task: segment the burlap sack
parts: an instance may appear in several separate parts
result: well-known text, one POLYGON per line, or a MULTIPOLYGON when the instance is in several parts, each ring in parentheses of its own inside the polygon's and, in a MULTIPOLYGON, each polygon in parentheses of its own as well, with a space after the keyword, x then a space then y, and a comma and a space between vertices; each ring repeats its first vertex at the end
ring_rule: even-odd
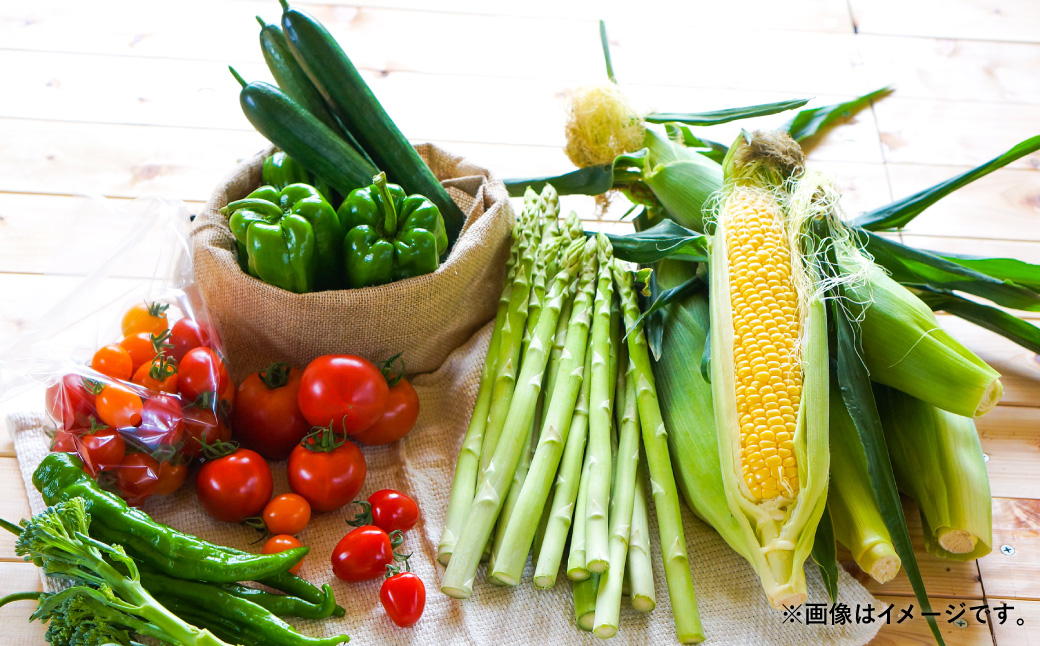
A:
POLYGON ((446 261, 432 274, 369 288, 296 294, 271 286, 242 272, 237 263, 235 241, 219 208, 244 197, 259 185, 263 158, 273 150, 265 150, 243 163, 216 188, 203 210, 196 217, 192 233, 195 278, 220 333, 235 381, 282 359, 301 367, 319 355, 349 352, 378 362, 403 351, 408 373, 423 373, 437 369, 452 350, 460 346, 493 316, 502 285, 510 229, 514 218, 503 183, 486 170, 427 143, 416 148, 468 218, 460 236, 446 261))
MULTIPOLYGON (((333 577, 329 560, 333 548, 347 530, 348 509, 314 516, 298 538, 311 549, 300 574, 316 583, 331 583, 338 601, 346 608, 346 617, 321 622, 290 620, 301 631, 315 635, 350 634, 352 644, 514 645, 594 644, 600 641, 575 627, 571 588, 562 571, 554 589, 538 591, 531 582, 533 565, 528 563, 523 582, 515 590, 486 584, 482 568, 477 574, 472 600, 460 602, 438 592, 443 569, 435 559, 449 497, 455 462, 475 398, 491 327, 491 323, 454 352, 437 371, 414 378, 422 409, 415 430, 392 446, 364 448, 369 472, 360 498, 385 487, 401 490, 417 500, 422 514, 418 526, 407 534, 402 549, 412 554, 412 569, 425 582, 428 598, 422 619, 410 629, 399 629, 388 620, 379 603, 379 581, 347 584, 333 577)), ((693 517, 683 504, 684 525, 696 592, 708 644, 751 646, 860 645, 875 636, 880 625, 812 626, 784 621, 784 615, 768 606, 754 571, 714 531, 693 517)), ((255 530, 214 521, 201 510, 190 483, 173 496, 149 498, 143 509, 160 521, 218 543, 258 552, 255 530)), ((637 613, 624 602, 619 633, 611 644, 677 644, 653 516, 651 511, 652 550, 658 607, 648 615, 637 613)), ((31 484, 31 473, 47 451, 42 415, 19 415, 8 420, 33 512, 43 509, 43 502, 31 484)), ((852 607, 880 604, 847 573, 839 571, 839 599, 852 607)), ((816 568, 807 564, 810 602, 828 602, 816 568)), ((287 492, 284 463, 272 463, 276 493, 287 492)))

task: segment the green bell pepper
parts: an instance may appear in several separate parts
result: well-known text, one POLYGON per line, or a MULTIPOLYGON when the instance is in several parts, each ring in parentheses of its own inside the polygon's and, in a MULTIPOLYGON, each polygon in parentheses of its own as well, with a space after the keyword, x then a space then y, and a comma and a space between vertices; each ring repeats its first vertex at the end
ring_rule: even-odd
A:
POLYGON ((261 179, 261 185, 269 185, 280 191, 290 184, 300 183, 312 186, 335 208, 342 202, 341 196, 324 180, 315 176, 297 161, 282 152, 278 151, 268 156, 263 160, 261 179))
POLYGON ((352 287, 362 287, 382 284, 435 271, 448 243, 443 219, 439 210, 430 200, 421 195, 406 195, 400 186, 387 183, 385 172, 374 177, 372 186, 352 190, 337 212, 345 232, 344 247, 346 275, 352 287))
POLYGON ((244 245, 247 258, 247 272, 268 283, 296 293, 339 288, 342 284, 342 242, 344 233, 336 212, 315 187, 295 182, 279 190, 272 186, 262 186, 243 199, 229 204, 221 212, 230 215, 229 226, 239 244, 244 245))

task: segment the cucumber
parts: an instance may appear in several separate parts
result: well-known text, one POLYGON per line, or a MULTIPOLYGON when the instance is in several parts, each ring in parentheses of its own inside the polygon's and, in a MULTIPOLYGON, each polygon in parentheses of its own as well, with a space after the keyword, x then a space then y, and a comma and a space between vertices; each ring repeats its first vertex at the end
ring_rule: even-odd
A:
POLYGON ((343 195, 347 195, 353 189, 370 185, 378 170, 356 150, 316 117, 274 85, 262 82, 248 83, 231 67, 232 73, 242 86, 240 101, 243 112, 252 125, 268 140, 343 195))
POLYGON ((348 132, 352 134, 379 168, 387 173, 388 179, 402 186, 407 194, 422 194, 437 205, 444 220, 450 248, 456 240, 466 218, 429 168, 390 118, 348 57, 323 25, 305 13, 289 8, 287 0, 280 0, 283 7, 282 26, 289 48, 331 110, 348 132))

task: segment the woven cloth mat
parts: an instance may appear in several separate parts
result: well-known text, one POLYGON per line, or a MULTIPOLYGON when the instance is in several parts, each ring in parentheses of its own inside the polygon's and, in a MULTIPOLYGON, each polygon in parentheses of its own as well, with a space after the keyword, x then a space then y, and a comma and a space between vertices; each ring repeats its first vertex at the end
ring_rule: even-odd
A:
MULTIPOLYGON (((475 580, 473 599, 462 602, 448 598, 437 590, 443 571, 435 559, 446 510, 456 458, 478 388, 480 371, 491 330, 490 323, 454 352, 436 372, 416 377, 413 381, 422 403, 417 427, 402 440, 390 446, 364 448, 369 472, 360 498, 387 487, 403 491, 418 501, 422 515, 418 525, 406 535, 402 550, 412 553, 411 565, 427 586, 426 610, 421 620, 410 629, 399 629, 388 620, 379 602, 379 580, 349 584, 333 578, 328 558, 336 544, 349 528, 344 521, 354 510, 344 510, 316 515, 298 538, 312 549, 299 573, 317 584, 330 582, 347 616, 322 622, 292 620, 299 631, 314 635, 348 633, 354 644, 592 644, 598 640, 575 626, 570 586, 562 572, 554 589, 538 591, 530 581, 533 567, 529 562, 523 583, 515 589, 492 586, 484 581, 482 567, 475 580)), ((879 625, 811 626, 783 622, 783 614, 769 607, 754 571, 710 528, 693 517, 683 505, 684 524, 699 606, 709 645, 821 645, 852 646, 866 643, 876 634, 879 625)), ((142 509, 160 521, 217 543, 258 552, 255 530, 214 521, 200 509, 190 481, 175 495, 149 498, 142 509)), ((646 616, 631 610, 623 600, 620 629, 612 644, 676 644, 676 640, 652 511, 651 529, 658 608, 646 616)), ((32 472, 47 452, 46 419, 42 414, 18 414, 7 419, 34 514, 45 506, 30 482, 32 472)), ((839 568, 839 599, 848 605, 878 603, 861 585, 839 568)), ((809 563, 807 575, 810 602, 828 602, 816 567, 809 563)), ((284 462, 272 463, 276 493, 288 492, 284 462)))

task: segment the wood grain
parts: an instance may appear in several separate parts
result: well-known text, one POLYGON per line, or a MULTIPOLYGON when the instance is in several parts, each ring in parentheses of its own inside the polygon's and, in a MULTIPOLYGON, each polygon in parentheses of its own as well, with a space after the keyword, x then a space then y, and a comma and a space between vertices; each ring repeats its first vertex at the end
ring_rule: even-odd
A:
POLYGON ((924 0, 908 3, 897 0, 850 0, 850 6, 859 33, 950 38, 978 39, 996 41, 1038 42, 1038 34, 1034 27, 1040 19, 1040 7, 1029 0, 924 0))
POLYGON ((988 414, 976 420, 976 426, 980 435, 983 451, 990 457, 986 465, 989 476, 992 495, 996 497, 1029 499, 1040 500, 1040 476, 1036 468, 1040 461, 1040 448, 1036 431, 1040 428, 1040 409, 1031 407, 998 406, 988 414))
MULTIPOLYGON (((45 627, 38 622, 29 623, 28 617, 35 608, 35 601, 19 601, 0 608, 0 624, 3 628, 3 638, 5 643, 15 645, 34 645, 45 644, 44 637, 45 627)), ((38 568, 29 563, 19 562, 0 562, 0 579, 3 583, 3 593, 30 591, 43 591, 38 568)))
MULTIPOLYGON (((882 604, 894 604, 891 624, 884 626, 878 636, 870 642, 870 646, 933 646, 935 642, 926 619, 921 614, 921 608, 914 600, 903 597, 895 597, 882 595, 877 597, 882 604), (897 623, 901 609, 907 609, 913 603, 913 619, 908 619, 901 623, 897 623)), ((994 642, 988 626, 969 619, 964 627, 948 623, 948 617, 941 616, 936 618, 940 631, 947 646, 992 646, 994 642)), ((958 608, 961 603, 965 603, 968 607, 982 605, 983 599, 928 597, 933 611, 943 613, 951 604, 958 608)))
POLYGON ((993 530, 994 552, 978 562, 987 597, 1026 599, 1040 599, 1040 501, 995 497, 993 503, 993 530), (1010 546, 1014 553, 1006 554, 1001 551, 1002 546, 1010 546))
POLYGON ((1040 646, 1040 602, 997 598, 989 597, 988 602, 991 608, 999 607, 1002 603, 1015 608, 1007 610, 1007 620, 1002 624, 997 620, 991 619, 991 629, 994 635, 996 643, 1001 645, 1030 646, 1040 646), (1022 624, 1017 623, 1021 620, 1022 624))

